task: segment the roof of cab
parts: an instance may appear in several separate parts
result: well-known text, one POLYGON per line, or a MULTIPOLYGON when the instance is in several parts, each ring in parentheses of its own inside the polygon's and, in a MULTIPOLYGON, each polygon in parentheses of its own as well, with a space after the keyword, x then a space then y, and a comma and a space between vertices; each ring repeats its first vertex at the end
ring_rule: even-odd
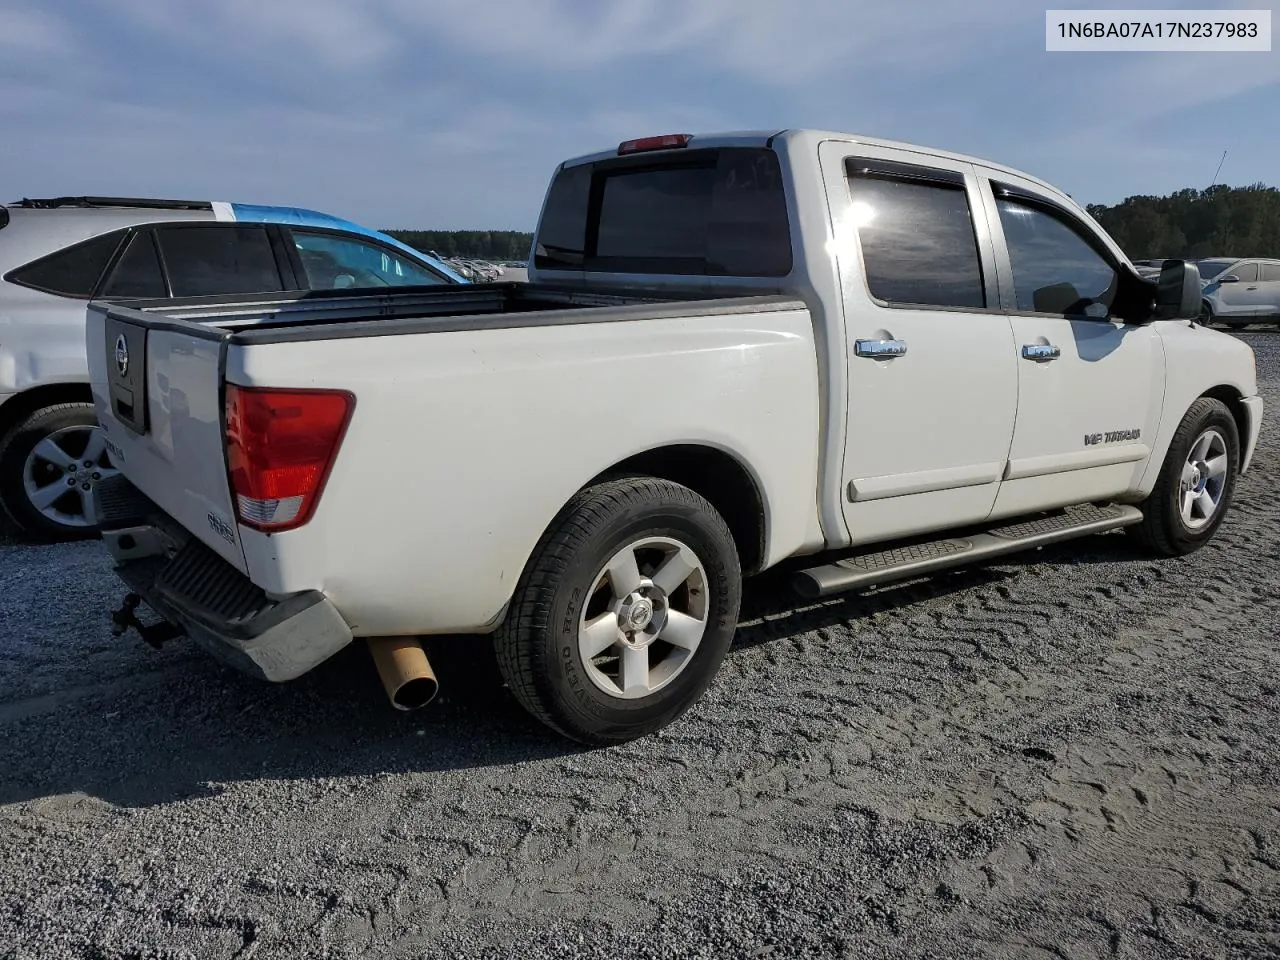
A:
MULTIPOLYGON (((898 150, 965 163, 969 163, 1013 175, 1034 183, 1057 196, 1071 200, 1068 194, 1044 180, 1017 169, 981 158, 913 143, 883 139, 856 133, 804 128, 789 129, 738 131, 692 135, 683 149, 698 147, 709 148, 739 146, 766 146, 780 138, 796 144, 805 143, 816 145, 825 141, 834 141, 865 144, 869 146, 898 150)), ((564 163, 566 167, 618 157, 617 147, 568 160, 564 163)), ((680 148, 670 148, 672 152, 680 148)))

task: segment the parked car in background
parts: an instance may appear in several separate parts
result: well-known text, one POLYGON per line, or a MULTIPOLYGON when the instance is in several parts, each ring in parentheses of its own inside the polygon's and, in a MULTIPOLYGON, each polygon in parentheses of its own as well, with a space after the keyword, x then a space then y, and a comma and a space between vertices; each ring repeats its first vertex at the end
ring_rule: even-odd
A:
POLYGON ((448 266, 384 234, 320 212, 296 208, 199 201, 88 197, 25 200, 0 206, 0 505, 20 531, 50 540, 91 536, 97 530, 88 492, 113 471, 98 432, 91 401, 84 339, 85 301, 101 295, 114 301, 158 297, 270 296, 290 292, 466 282, 448 266))
POLYGON ((1158 278, 1161 271, 1164 258, 1159 259, 1149 259, 1132 261, 1136 271, 1139 275, 1147 279, 1154 279, 1158 278))
POLYGON ((1254 323, 1280 323, 1280 259, 1219 257, 1196 261, 1203 285, 1200 323, 1207 325, 1216 322, 1238 328, 1254 323))

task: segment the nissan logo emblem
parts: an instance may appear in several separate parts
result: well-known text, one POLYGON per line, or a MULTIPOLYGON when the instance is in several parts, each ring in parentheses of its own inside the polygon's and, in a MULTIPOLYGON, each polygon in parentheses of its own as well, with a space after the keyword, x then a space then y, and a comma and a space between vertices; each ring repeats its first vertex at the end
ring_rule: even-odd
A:
POLYGON ((115 343, 114 354, 115 363, 120 376, 127 375, 129 363, 129 355, 127 341, 124 335, 120 334, 117 338, 115 343))

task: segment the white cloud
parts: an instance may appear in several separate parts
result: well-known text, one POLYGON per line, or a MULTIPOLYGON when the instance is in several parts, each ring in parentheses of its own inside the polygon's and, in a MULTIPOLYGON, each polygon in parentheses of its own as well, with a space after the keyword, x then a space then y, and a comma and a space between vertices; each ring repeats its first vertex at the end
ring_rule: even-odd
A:
MULTIPOLYGON (((811 0, 806 3, 782 3, 775 0, 632 0, 619 4, 584 4, 575 0, 490 0, 480 9, 470 0, 384 0, 398 15, 477 53, 505 58, 506 65, 562 71, 580 70, 668 55, 683 56, 690 67, 727 69, 762 84, 820 79, 823 72, 865 64, 898 63, 931 69, 982 55, 982 39, 1017 13, 1028 16, 1025 3, 997 0, 976 4, 968 0, 916 0, 910 5, 811 0)), ((1042 30, 1040 18, 1032 16, 1036 30, 1042 30)))
POLYGON ((197 45, 205 52, 216 52, 233 64, 246 58, 274 60, 284 69, 301 55, 318 57, 326 66, 343 69, 373 67, 403 47, 403 38, 397 35, 396 25, 380 14, 375 0, 363 4, 348 0, 217 0, 214 4, 197 0, 104 0, 103 13, 122 13, 147 29, 166 35, 174 42, 197 45))
POLYGON ((0 46, 6 58, 27 55, 46 55, 66 52, 71 45, 67 30, 61 20, 42 10, 18 7, 12 4, 0 4, 0 46))

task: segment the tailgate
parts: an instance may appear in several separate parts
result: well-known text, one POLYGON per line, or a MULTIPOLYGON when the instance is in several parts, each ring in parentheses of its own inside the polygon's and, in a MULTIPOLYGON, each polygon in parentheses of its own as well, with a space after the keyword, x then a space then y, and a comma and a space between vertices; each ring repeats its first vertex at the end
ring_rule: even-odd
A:
POLYGON ((93 303, 89 306, 86 342, 92 393, 111 459, 130 482, 179 523, 242 572, 247 570, 238 534, 225 461, 223 430, 223 373, 226 332, 215 327, 113 305, 93 303))

